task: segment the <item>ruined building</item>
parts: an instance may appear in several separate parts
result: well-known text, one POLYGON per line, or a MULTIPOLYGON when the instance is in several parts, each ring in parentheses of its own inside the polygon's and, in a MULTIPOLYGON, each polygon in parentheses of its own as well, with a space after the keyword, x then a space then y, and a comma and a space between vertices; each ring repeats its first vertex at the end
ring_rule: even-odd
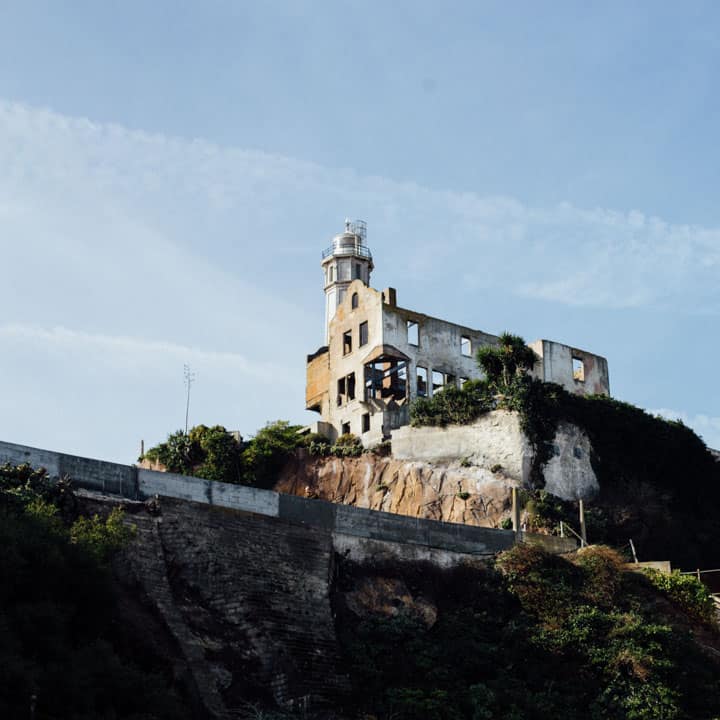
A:
MULTIPOLYGON (((322 419, 317 424, 318 431, 333 439, 344 433, 356 434, 367 447, 389 437, 391 430, 409 423, 409 402, 418 397, 430 397, 450 384, 460 386, 467 380, 483 377, 473 357, 480 346, 498 344, 497 336, 399 307, 395 288, 377 291, 368 285, 374 265, 371 253, 366 243, 366 227, 363 221, 346 222, 345 231, 335 236, 322 256, 325 298, 325 344, 307 358, 306 408, 318 412, 322 419)), ((575 394, 609 393, 608 365, 604 357, 545 339, 529 343, 539 357, 533 373, 543 381, 558 383, 575 394)))

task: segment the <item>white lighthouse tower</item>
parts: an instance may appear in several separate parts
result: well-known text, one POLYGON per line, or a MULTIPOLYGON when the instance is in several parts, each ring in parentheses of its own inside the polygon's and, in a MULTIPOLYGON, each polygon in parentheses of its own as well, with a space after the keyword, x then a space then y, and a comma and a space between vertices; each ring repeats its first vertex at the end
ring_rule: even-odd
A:
POLYGON ((371 253, 366 244, 366 222, 359 220, 354 221, 346 220, 344 232, 335 236, 332 241, 332 245, 323 252, 321 265, 324 273, 324 287, 326 299, 325 324, 325 344, 329 343, 329 326, 338 306, 344 299, 351 281, 360 279, 365 285, 369 284, 370 274, 374 267, 371 253))

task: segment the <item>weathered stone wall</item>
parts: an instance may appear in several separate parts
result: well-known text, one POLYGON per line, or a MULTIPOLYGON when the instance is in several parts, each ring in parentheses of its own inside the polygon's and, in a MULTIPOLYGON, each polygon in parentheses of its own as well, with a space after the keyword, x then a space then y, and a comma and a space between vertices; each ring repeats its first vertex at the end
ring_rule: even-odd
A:
POLYGON ((500 464, 504 476, 521 484, 526 483, 529 476, 533 455, 531 446, 521 429, 519 414, 500 410, 483 415, 471 425, 456 425, 445 427, 402 427, 392 433, 392 454, 397 459, 445 463, 459 460, 488 469, 500 464))
MULTIPOLYGON (((469 478, 503 478, 507 484, 527 485, 534 456, 533 449, 521 428, 519 414, 505 411, 496 411, 485 414, 471 425, 454 425, 443 428, 406 426, 392 432, 392 455, 397 459, 416 460, 453 467, 459 462, 474 469, 471 473, 466 467, 461 470, 463 475, 467 472, 469 478)), ((591 462, 591 446, 587 433, 570 423, 560 422, 553 443, 553 456, 543 469, 546 491, 567 500, 590 499, 597 494, 599 487, 591 462)))
MULTIPOLYGON (((123 587, 141 600, 144 611, 158 617, 177 647, 174 663, 191 676, 184 681, 193 687, 205 712, 198 717, 236 717, 230 712, 249 699, 270 701, 285 707, 317 707, 333 701, 348 686, 339 659, 330 595, 334 553, 331 533, 258 515, 227 511, 201 504, 162 498, 159 515, 148 515, 142 503, 127 504, 128 521, 137 527, 136 536, 117 563, 116 573, 123 587)), ((138 622, 136 610, 125 619, 131 625, 138 622)), ((95 502, 96 507, 119 502, 106 499, 95 502)))
POLYGON ((608 363, 605 358, 586 351, 549 340, 538 340, 528 344, 540 356, 533 373, 541 380, 560 384, 569 392, 583 395, 590 394, 610 394, 608 363), (575 378, 573 369, 573 357, 583 362, 584 370, 584 379, 575 378))

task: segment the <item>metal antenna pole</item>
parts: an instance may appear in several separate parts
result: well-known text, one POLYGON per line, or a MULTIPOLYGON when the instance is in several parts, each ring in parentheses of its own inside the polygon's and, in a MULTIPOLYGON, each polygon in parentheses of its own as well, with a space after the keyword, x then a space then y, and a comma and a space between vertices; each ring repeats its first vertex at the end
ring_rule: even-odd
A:
POLYGON ((186 402, 185 432, 186 436, 188 432, 190 397, 191 386, 196 378, 196 374, 191 371, 190 365, 186 364, 184 366, 184 381, 187 389, 186 402))

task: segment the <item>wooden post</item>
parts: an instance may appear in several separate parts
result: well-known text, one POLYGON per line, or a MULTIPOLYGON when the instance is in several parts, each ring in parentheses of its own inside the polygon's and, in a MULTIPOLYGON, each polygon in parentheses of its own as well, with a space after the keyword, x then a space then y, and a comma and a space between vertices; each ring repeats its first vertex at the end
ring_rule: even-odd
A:
POLYGON ((587 538, 585 521, 584 506, 584 502, 581 498, 579 501, 579 514, 580 526, 581 544, 583 547, 587 545, 587 538))
POLYGON ((513 529, 516 533, 520 531, 520 511, 517 494, 517 488, 513 487, 511 491, 512 501, 512 521, 513 529))
POLYGON ((560 537, 563 538, 565 537, 564 530, 564 524, 562 520, 560 522, 560 537))
POLYGON ((634 544, 632 539, 630 539, 629 542, 634 560, 634 564, 638 564, 638 560, 634 544))

